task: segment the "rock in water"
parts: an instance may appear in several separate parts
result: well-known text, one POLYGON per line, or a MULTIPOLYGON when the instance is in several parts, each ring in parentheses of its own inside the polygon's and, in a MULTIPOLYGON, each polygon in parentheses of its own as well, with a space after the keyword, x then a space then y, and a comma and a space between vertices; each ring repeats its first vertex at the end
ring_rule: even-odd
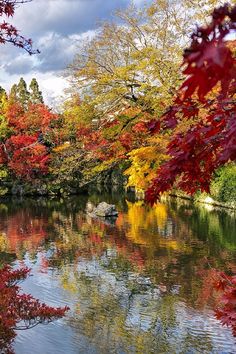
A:
POLYGON ((109 204, 105 202, 102 202, 98 204, 98 206, 91 212, 97 216, 103 217, 116 216, 118 215, 118 211, 116 209, 115 205, 109 204))

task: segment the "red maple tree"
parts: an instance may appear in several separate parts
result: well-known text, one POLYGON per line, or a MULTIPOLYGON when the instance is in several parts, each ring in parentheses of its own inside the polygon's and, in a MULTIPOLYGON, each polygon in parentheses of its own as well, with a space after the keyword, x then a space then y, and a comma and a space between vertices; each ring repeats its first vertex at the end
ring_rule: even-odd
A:
POLYGON ((214 286, 216 290, 220 292, 221 295, 219 304, 215 310, 215 314, 216 318, 220 320, 222 324, 227 326, 231 328, 234 336, 236 337, 236 276, 229 276, 222 272, 216 272, 217 278, 214 286))
POLYGON ((8 265, 0 270, 0 289, 1 293, 0 302, 0 349, 1 353, 14 353, 12 346, 12 343, 16 335, 16 330, 22 330, 32 328, 39 324, 47 324, 56 319, 63 317, 68 309, 68 307, 58 308, 50 307, 31 296, 20 292, 20 288, 18 284, 28 276, 30 271, 28 268, 22 268, 18 270, 14 270, 8 265))
MULTIPOLYGON (((227 4, 214 10, 211 23, 206 27, 198 27, 191 37, 192 41, 189 49, 185 50, 183 64, 185 68, 183 72, 187 76, 179 90, 173 105, 163 116, 161 122, 165 128, 177 128, 180 122, 193 120, 187 131, 174 134, 168 146, 169 161, 163 164, 157 172, 157 176, 153 181, 146 193, 146 200, 151 203, 155 202, 161 193, 171 189, 174 183, 180 188, 188 193, 192 194, 198 190, 209 192, 209 185, 214 172, 219 166, 236 159, 236 121, 235 117, 236 111, 235 99, 236 75, 235 41, 229 39, 230 34, 235 33, 236 25, 236 6, 231 7, 227 4)), ((152 132, 159 131, 159 121, 152 123, 152 132)))

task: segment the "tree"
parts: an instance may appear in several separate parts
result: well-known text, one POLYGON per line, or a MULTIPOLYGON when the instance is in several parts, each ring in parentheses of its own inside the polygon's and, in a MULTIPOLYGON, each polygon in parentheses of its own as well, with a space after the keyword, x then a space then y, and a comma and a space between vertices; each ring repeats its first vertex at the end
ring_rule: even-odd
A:
POLYGON ((35 177, 45 175, 48 171, 48 165, 50 158, 46 147, 42 144, 38 142, 38 135, 30 136, 25 134, 21 135, 13 136, 7 140, 6 145, 5 143, 7 155, 6 157, 6 153, 1 155, 4 157, 4 154, 8 166, 14 173, 18 177, 28 180, 34 179, 35 177))
POLYGON ((140 9, 132 5, 125 10, 116 12, 116 23, 103 23, 93 38, 82 43, 69 71, 75 90, 82 93, 82 98, 93 102, 96 107, 98 117, 103 117, 105 113, 119 109, 127 101, 139 107, 144 111, 160 115, 167 105, 171 103, 172 97, 181 81, 182 77, 179 67, 183 48, 189 41, 188 34, 192 28, 192 23, 203 17, 202 13, 207 14, 210 5, 217 3, 213 0, 202 1, 175 0, 171 1, 165 0, 159 1, 155 0, 150 6, 140 9))
POLYGON ((23 178, 27 180, 31 180, 39 176, 44 175, 48 172, 48 166, 50 159, 49 153, 50 147, 56 143, 57 137, 57 131, 50 126, 58 121, 58 116, 50 111, 48 107, 42 104, 30 104, 27 110, 24 110, 19 102, 16 103, 7 105, 5 114, 2 118, 2 120, 0 115, 0 164, 3 164, 8 167, 13 174, 19 178, 23 178))
POLYGON ((6 93, 5 89, 0 86, 0 97, 2 97, 2 95, 6 93))
POLYGON ((10 90, 9 97, 9 102, 14 103, 17 101, 17 84, 13 84, 13 85, 10 90))
MULTIPOLYGON (((116 12, 116 23, 103 23, 92 38, 82 43, 76 56, 68 71, 73 83, 72 90, 76 95, 65 105, 64 118, 68 139, 73 144, 79 142, 77 152, 73 146, 76 162, 82 156, 83 171, 92 178, 98 173, 113 168, 125 159, 129 160, 131 167, 127 172, 130 184, 135 182, 135 188, 147 187, 143 180, 149 181, 155 174, 157 168, 165 159, 163 155, 163 149, 170 139, 170 133, 161 129, 157 129, 156 118, 160 116, 172 101, 172 97, 183 78, 180 68, 183 47, 189 42, 188 34, 192 30, 194 21, 207 17, 211 5, 217 2, 213 0, 204 1, 171 1, 163 0, 154 2, 149 6, 139 9, 132 5, 126 10, 116 12), (90 162, 93 156, 93 164, 89 164, 88 174, 84 162, 87 158, 90 162), (149 130, 153 133, 158 131, 159 137, 148 135, 149 130), (80 95, 79 103, 75 98, 79 91, 80 95), (145 154, 148 161, 145 164, 145 154), (151 156, 147 157, 149 151, 151 156)), ((59 157, 64 165, 68 151, 64 150, 65 158, 59 157)), ((63 168, 66 172, 71 170, 63 168)))
POLYGON ((20 80, 17 86, 17 90, 16 95, 17 93, 17 99, 20 103, 23 106, 21 107, 27 108, 29 101, 30 94, 27 88, 27 85, 24 79, 22 78, 20 78, 20 80))
POLYGON ((19 282, 23 281, 29 274, 30 270, 28 268, 24 268, 17 270, 13 270, 10 266, 6 266, 0 270, 0 285, 1 289, 0 306, 1 313, 0 320, 0 347, 1 353, 14 353, 12 346, 12 343, 16 335, 15 330, 22 330, 32 328, 39 324, 47 324, 56 319, 63 317, 69 308, 67 306, 63 308, 55 308, 48 306, 31 296, 20 292, 19 282))
MULTIPOLYGON (((20 35, 18 29, 12 25, 4 21, 0 24, 0 44, 10 43, 17 47, 23 48, 25 50, 30 54, 39 53, 38 49, 37 51, 33 50, 32 45, 32 41, 31 39, 27 39, 20 35)), ((4 16, 8 18, 14 16, 15 11, 16 7, 18 4, 22 4, 30 2, 32 0, 1 0, 0 3, 0 17, 4 16)))
POLYGON ((173 128, 190 121, 191 125, 185 132, 174 134, 168 146, 167 151, 170 157, 169 161, 163 164, 157 172, 157 176, 153 181, 146 193, 146 199, 153 204, 161 193, 170 189, 175 184, 188 193, 194 193, 198 190, 209 192, 209 185, 214 172, 218 167, 236 159, 236 124, 235 85, 236 69, 235 46, 236 42, 226 37, 236 28, 236 7, 225 5, 214 10, 211 23, 206 27, 198 27, 192 35, 192 42, 190 48, 185 50, 183 63, 185 67, 183 72, 187 77, 180 88, 174 103, 161 119, 163 124, 173 128))
POLYGON ((4 114, 6 107, 8 98, 5 89, 3 89, 0 85, 0 115, 4 114))
POLYGON ((39 90, 39 86, 37 81, 34 77, 31 82, 29 87, 30 91, 30 95, 29 99, 32 104, 42 104, 44 103, 43 100, 42 92, 39 90))

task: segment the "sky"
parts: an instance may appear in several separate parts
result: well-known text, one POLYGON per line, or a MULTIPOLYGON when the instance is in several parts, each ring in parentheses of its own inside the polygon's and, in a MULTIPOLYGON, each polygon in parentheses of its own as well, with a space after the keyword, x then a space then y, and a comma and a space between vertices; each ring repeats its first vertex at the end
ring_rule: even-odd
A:
MULTIPOLYGON (((68 85, 67 81, 63 76, 63 71, 72 60, 77 50, 80 41, 92 36, 98 25, 99 21, 110 19, 115 10, 125 8, 129 5, 130 0, 33 0, 32 2, 19 5, 13 18, 8 21, 20 30, 20 34, 27 38, 33 39, 34 47, 40 50, 40 54, 31 56, 22 50, 14 47, 10 44, 0 45, 0 85, 8 91, 13 84, 19 82, 20 77, 24 77, 28 85, 33 77, 37 79, 47 104, 55 106, 62 98, 64 94, 63 91, 68 85)), ((137 6, 141 6, 150 0, 132 0, 137 6)))

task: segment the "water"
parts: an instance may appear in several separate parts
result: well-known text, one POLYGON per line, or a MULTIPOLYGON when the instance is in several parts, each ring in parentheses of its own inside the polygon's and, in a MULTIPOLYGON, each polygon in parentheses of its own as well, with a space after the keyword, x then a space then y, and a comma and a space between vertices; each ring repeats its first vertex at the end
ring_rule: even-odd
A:
POLYGON ((89 197, 69 198, 65 200, 25 200, 13 199, 0 203, 0 262, 10 262, 15 266, 26 265, 32 268, 32 275, 22 285, 24 291, 29 293, 50 305, 59 306, 70 305, 70 311, 66 317, 47 326, 41 325, 30 330, 19 332, 14 346, 16 354, 101 353, 183 353, 187 354, 200 353, 236 353, 236 342, 229 329, 224 327, 215 319, 213 310, 214 302, 211 285, 211 273, 214 268, 236 272, 236 218, 225 211, 207 210, 205 206, 194 206, 187 202, 172 200, 152 208, 145 206, 143 202, 131 202, 121 196, 111 195, 103 196, 93 195, 89 197), (89 217, 84 212, 87 199, 95 203, 104 200, 115 203, 119 212, 118 219, 106 221, 89 217))

